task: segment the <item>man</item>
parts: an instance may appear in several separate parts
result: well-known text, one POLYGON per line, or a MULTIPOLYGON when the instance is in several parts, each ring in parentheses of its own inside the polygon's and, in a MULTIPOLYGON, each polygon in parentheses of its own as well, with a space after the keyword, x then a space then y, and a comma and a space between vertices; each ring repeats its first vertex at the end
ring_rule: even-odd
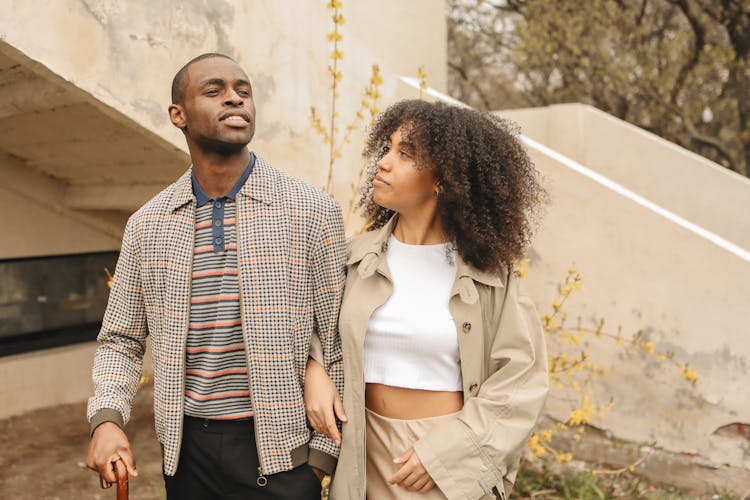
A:
POLYGON ((127 224, 92 371, 96 392, 87 405, 92 435, 86 464, 110 483, 115 481, 113 466, 136 477, 135 459, 124 430, 141 374, 146 337, 150 335, 154 372, 154 405, 157 436, 162 447, 164 477, 168 499, 251 498, 320 498, 320 478, 334 469, 339 445, 308 428, 303 401, 304 372, 313 329, 323 344, 325 365, 341 392, 343 385, 341 346, 336 327, 344 280, 345 258, 343 223, 339 206, 325 194, 279 171, 246 148, 255 131, 255 110, 249 78, 238 64, 222 54, 204 54, 188 62, 173 78, 170 121, 184 132, 193 165, 182 177, 133 214, 127 224))

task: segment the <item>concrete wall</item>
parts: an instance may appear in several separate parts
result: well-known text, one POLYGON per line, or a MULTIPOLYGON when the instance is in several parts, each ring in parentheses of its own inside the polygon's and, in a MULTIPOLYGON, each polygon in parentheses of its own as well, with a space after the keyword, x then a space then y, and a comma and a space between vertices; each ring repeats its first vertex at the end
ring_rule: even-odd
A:
MULTIPOLYGON (((184 150, 184 138, 168 121, 169 85, 174 74, 189 58, 207 51, 221 51, 236 58, 246 69, 253 80, 258 120, 253 148, 287 170, 321 187, 326 179, 327 149, 310 130, 309 109, 314 104, 325 117, 330 105, 328 70, 330 48, 325 36, 333 28, 324 1, 313 2, 258 0, 120 2, 103 0, 69 0, 49 2, 38 0, 1 0, 4 17, 15 21, 2 26, 2 39, 147 130, 184 150)), ((339 106, 342 128, 351 121, 369 77, 371 64, 379 64, 387 82, 400 73, 416 74, 418 66, 424 65, 434 87, 444 90, 446 83, 446 36, 444 4, 441 0, 387 1, 377 2, 344 2, 342 13, 346 19, 341 46, 344 53, 339 106)), ((337 168, 336 195, 348 198, 348 187, 358 166, 362 135, 356 133, 337 168)), ((383 101, 392 99, 393 89, 384 84, 383 101)))
MULTIPOLYGON (((97 345, 94 341, 85 343, 0 358, 0 378, 3 382, 0 386, 0 418, 23 413, 36 408, 83 401, 92 395, 91 372, 94 353, 97 345)), ((150 367, 151 362, 150 354, 148 350, 144 360, 145 367, 150 367)))
MULTIPOLYGON (((584 288, 566 305, 571 323, 580 315, 589 328, 600 318, 606 318, 606 331, 615 334, 620 324, 626 341, 640 329, 660 352, 674 351, 677 362, 690 364, 700 377, 696 389, 682 379, 678 367, 629 353, 611 341, 590 339, 585 348, 596 363, 612 370, 608 376, 596 379, 593 386, 599 401, 606 402, 612 394, 616 399, 612 412, 594 422, 618 438, 643 443, 655 442, 657 446, 675 452, 700 454, 716 463, 750 468, 750 456, 745 438, 731 440, 714 434, 719 428, 734 422, 748 422, 750 403, 744 389, 749 376, 750 346, 746 341, 749 331, 745 318, 750 290, 750 263, 644 207, 624 197, 542 153, 531 150, 536 166, 550 179, 551 203, 542 227, 534 242, 532 264, 527 283, 542 314, 549 311, 557 286, 570 266, 576 266, 584 277, 584 288)), ((547 408, 554 417, 566 420, 570 406, 552 397, 547 408)))
MULTIPOLYGON (((4 21, 0 27, 0 228, 16 237, 0 240, 0 258, 73 253, 117 249, 127 216, 188 166, 183 135, 167 119, 171 78, 186 61, 203 52, 219 51, 234 57, 247 71, 253 83, 258 122, 252 148, 285 170, 321 187, 327 176, 328 148, 310 127, 310 106, 316 106, 321 117, 329 116, 330 102, 328 67, 331 49, 325 35, 333 29, 325 1, 271 0, 165 0, 124 2, 116 0, 0 0, 4 21), (39 206, 20 214, 11 210, 33 196, 39 206), (24 122, 28 127, 20 131, 17 123, 24 122), (92 133, 104 135, 91 141, 92 133), (74 163, 85 158, 86 165, 74 163)), ((445 9, 443 0, 427 0, 367 2, 344 0, 341 49, 344 53, 338 106, 341 130, 352 121, 369 79, 372 64, 379 64, 385 81, 381 89, 383 104, 395 100, 399 74, 414 75, 423 64, 431 85, 444 91, 447 79, 445 9)), ((90 394, 91 345, 0 359, 3 392, 0 396, 0 418, 38 407, 81 399, 90 394), (65 371, 64 389, 59 376, 65 371)), ((336 164, 334 193, 344 206, 348 205, 363 143, 362 123, 336 164)))
POLYGON ((540 108, 504 111, 499 113, 521 124, 524 134, 584 165, 667 209, 741 247, 750 250, 750 219, 743 208, 750 206, 750 180, 687 150, 646 131, 587 105, 577 104, 563 104, 540 108))
POLYGON ((0 358, 0 393, 1 409, 0 418, 22 413, 35 408, 82 401, 91 396, 91 372, 95 343, 85 343, 76 345, 0 358))
POLYGON ((11 158, 0 156, 0 227, 7 236, 0 239, 0 258, 11 258, 92 252, 119 249, 122 230, 126 219, 126 215, 115 215, 106 220, 83 213, 73 212, 61 203, 64 193, 64 186, 50 179, 22 168, 11 158), (33 192, 35 202, 30 204, 28 192, 33 192))

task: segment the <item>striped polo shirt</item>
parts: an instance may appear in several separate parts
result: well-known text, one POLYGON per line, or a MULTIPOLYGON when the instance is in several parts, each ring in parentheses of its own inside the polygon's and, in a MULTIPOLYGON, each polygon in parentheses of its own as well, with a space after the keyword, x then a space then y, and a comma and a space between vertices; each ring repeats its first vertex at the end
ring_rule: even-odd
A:
POLYGON ((225 196, 212 198, 203 192, 193 170, 192 179, 193 192, 197 200, 190 314, 186 353, 186 377, 184 401, 184 413, 189 416, 216 419, 238 419, 253 416, 249 387, 248 369, 241 321, 237 258, 236 219, 236 196, 250 174, 256 158, 252 154, 250 163, 236 184, 225 196))

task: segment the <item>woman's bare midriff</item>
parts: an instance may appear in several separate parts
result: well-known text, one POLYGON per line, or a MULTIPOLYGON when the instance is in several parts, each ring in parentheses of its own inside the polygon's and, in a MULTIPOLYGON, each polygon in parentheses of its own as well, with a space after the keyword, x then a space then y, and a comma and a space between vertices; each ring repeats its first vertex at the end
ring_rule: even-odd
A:
POLYGON ((460 411, 463 405, 463 393, 459 391, 435 391, 403 388, 379 384, 366 383, 365 403, 368 409, 384 417, 407 420, 440 416, 460 411))

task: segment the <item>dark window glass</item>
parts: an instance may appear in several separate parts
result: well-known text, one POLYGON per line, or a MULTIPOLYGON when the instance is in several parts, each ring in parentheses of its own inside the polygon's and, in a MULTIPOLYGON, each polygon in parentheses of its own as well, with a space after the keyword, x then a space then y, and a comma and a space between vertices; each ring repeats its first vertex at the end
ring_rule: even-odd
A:
POLYGON ((114 273, 118 252, 98 253, 18 259, 0 260, 0 355, 4 355, 95 339, 102 320, 109 292, 107 284, 108 278, 105 268, 114 273))

